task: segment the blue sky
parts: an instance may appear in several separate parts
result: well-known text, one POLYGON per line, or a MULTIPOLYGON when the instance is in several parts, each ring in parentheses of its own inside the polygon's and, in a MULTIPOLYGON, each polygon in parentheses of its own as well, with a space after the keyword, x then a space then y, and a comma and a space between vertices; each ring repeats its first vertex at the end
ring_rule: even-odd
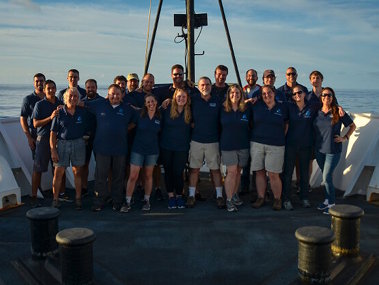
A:
MULTIPOLYGON (((295 66, 299 72, 298 82, 309 86, 308 74, 316 68, 324 74, 324 85, 337 88, 356 89, 379 89, 379 1, 309 1, 303 0, 283 1, 223 0, 224 6, 242 80, 247 69, 254 68, 259 72, 259 84, 264 69, 274 69, 277 75, 277 87, 285 82, 285 71, 288 66, 295 66)), ((59 84, 65 84, 68 68, 79 68, 82 86, 87 78, 94 78, 102 85, 109 85, 116 75, 137 72, 141 77, 144 66, 149 0, 74 1, 0 0, 0 83, 32 83, 33 73, 41 72, 59 84)), ((216 65, 225 63, 229 68, 228 82, 237 82, 224 30, 217 0, 194 1, 196 13, 208 13, 208 26, 204 27, 196 45, 196 53, 204 51, 205 55, 196 57, 196 78, 205 75, 212 77, 216 65)), ((157 83, 170 82, 170 67, 176 63, 184 64, 184 43, 174 44, 174 38, 181 30, 173 25, 173 13, 185 13, 185 0, 164 0, 154 49, 149 70, 155 75, 157 83)), ((152 17, 150 27, 152 31, 159 0, 152 0, 152 17)))

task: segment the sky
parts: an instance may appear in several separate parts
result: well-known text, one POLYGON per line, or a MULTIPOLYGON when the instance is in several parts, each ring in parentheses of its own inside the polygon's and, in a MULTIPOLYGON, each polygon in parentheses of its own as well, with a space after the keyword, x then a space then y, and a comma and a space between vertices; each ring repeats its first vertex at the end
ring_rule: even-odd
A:
MULTIPOLYGON (((293 65, 298 71, 298 82, 310 87, 308 76, 312 70, 320 70, 324 76, 324 86, 342 89, 379 89, 379 0, 323 1, 292 0, 288 1, 270 0, 222 0, 229 27, 241 79, 245 83, 245 71, 251 68, 257 69, 260 84, 264 69, 273 69, 277 75, 276 86, 284 85, 286 68, 293 65)), ((41 72, 58 84, 65 84, 68 70, 73 67, 81 71, 79 85, 83 86, 86 79, 95 78, 99 85, 109 85, 117 75, 135 72, 141 77, 144 69, 147 34, 149 26, 151 37, 159 0, 152 0, 150 26, 148 22, 150 0, 71 1, 35 0, 0 0, 0 84, 32 83, 34 73, 41 72)), ((208 26, 203 27, 194 50, 205 55, 195 57, 196 79, 204 75, 213 78, 214 70, 219 63, 229 67, 228 82, 237 82, 219 7, 218 0, 195 0, 195 13, 208 13, 208 26)), ((164 0, 149 69, 155 75, 156 83, 171 83, 170 67, 177 63, 184 65, 184 42, 175 43, 175 38, 181 31, 181 27, 173 27, 173 13, 185 13, 185 0, 164 0)), ((196 29, 195 36, 199 35, 200 29, 196 29)))

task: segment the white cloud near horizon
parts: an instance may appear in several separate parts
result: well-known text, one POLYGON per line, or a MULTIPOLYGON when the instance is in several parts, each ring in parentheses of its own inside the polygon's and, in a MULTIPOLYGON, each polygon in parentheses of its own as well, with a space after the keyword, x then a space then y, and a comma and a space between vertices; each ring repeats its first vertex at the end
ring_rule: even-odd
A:
MULTIPOLYGON (((296 66, 300 74, 299 81, 308 85, 308 73, 316 68, 325 74, 325 83, 337 87, 360 87, 379 88, 374 77, 378 72, 379 61, 376 55, 379 48, 379 19, 373 15, 379 12, 379 5, 369 1, 367 5, 340 1, 338 5, 324 1, 272 1, 224 0, 224 6, 242 81, 246 70, 253 66, 261 75, 264 69, 271 68, 278 72, 277 86, 284 83, 284 73, 287 66, 296 66)), ((96 4, 74 4, 50 3, 38 4, 29 0, 13 0, 6 3, 0 2, 0 59, 2 66, 0 73, 0 83, 31 83, 30 77, 36 72, 42 71, 59 83, 65 83, 67 69, 75 67, 80 70, 83 83, 86 78, 93 77, 99 80, 101 84, 109 84, 115 75, 136 72, 141 75, 143 71, 147 28, 148 0, 145 7, 131 5, 111 6, 96 4)), ((217 3, 208 0, 195 3, 196 12, 208 12, 208 26, 204 28, 196 46, 196 52, 205 51, 205 56, 196 57, 196 76, 207 75, 212 77, 215 66, 221 63, 230 67, 228 81, 235 82, 236 80, 223 25, 217 3)), ((173 13, 184 13, 185 7, 174 5, 172 1, 163 6, 155 44, 149 69, 156 77, 157 82, 169 82, 170 67, 174 64, 184 62, 184 43, 176 44, 172 40, 181 30, 173 25, 173 13)), ((151 35, 155 18, 156 7, 152 7, 151 35)))

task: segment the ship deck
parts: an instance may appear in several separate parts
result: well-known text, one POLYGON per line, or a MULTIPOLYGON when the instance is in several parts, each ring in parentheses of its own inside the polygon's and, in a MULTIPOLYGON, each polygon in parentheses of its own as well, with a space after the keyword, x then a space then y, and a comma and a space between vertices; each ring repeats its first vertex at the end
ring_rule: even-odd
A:
MULTIPOLYGON (((82 211, 75 211, 73 203, 63 203, 59 219, 59 230, 74 227, 86 227, 92 229, 96 235, 93 251, 95 284, 295 284, 297 276, 297 241, 294 235, 296 229, 303 226, 317 226, 330 227, 331 217, 322 214, 314 208, 308 209, 301 208, 299 198, 294 194, 295 211, 272 211, 272 202, 268 202, 260 209, 250 208, 250 202, 254 197, 254 193, 242 196, 244 203, 235 214, 216 208, 216 203, 208 179, 203 178, 200 184, 203 195, 209 199, 197 203, 194 209, 167 210, 167 200, 157 202, 152 197, 152 210, 148 213, 141 212, 138 201, 133 207, 132 212, 124 214, 114 212, 110 205, 100 212, 91 212, 91 196, 84 198, 82 211)), ((23 197, 23 206, 0 212, 0 284, 44 284, 29 275, 21 272, 18 265, 31 257, 30 251, 31 243, 29 223, 25 215, 28 210, 28 197, 23 197)), ((363 256, 371 254, 379 257, 379 207, 366 202, 361 195, 342 199, 342 192, 338 192, 337 203, 357 205, 365 211, 361 224, 360 250, 363 256)), ((360 284, 375 284, 379 278, 379 267, 377 259, 372 269, 365 275, 360 284)), ((310 200, 315 205, 322 200, 321 189, 314 189, 310 194, 310 200)), ((50 205, 51 199, 45 198, 43 202, 45 206, 50 205)), ((52 195, 47 191, 46 196, 52 195)))

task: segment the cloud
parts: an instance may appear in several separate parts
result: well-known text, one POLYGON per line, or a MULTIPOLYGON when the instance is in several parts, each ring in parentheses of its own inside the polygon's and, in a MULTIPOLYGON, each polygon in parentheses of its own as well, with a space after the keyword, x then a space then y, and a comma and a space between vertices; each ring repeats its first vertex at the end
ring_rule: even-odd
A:
POLYGON ((17 5, 21 6, 34 11, 40 11, 40 6, 32 1, 33 0, 10 0, 11 3, 17 5))

